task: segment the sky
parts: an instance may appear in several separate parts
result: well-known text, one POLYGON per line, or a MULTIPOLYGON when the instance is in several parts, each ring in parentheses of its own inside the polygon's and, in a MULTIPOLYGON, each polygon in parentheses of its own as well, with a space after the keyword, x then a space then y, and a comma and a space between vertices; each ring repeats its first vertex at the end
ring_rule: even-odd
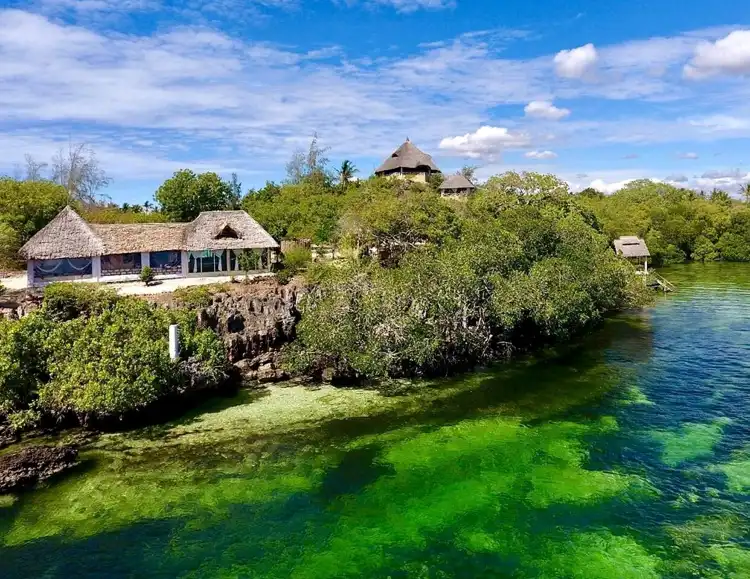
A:
POLYGON ((87 143, 113 180, 106 192, 116 203, 150 201, 158 185, 180 168, 238 175, 245 189, 284 179, 286 162, 316 134, 334 166, 351 159, 365 178, 408 137, 432 156, 445 174, 473 164, 482 179, 511 169, 556 173, 577 189, 592 186, 609 193, 634 178, 651 178, 700 189, 723 188, 733 193, 750 180, 750 10, 739 0, 503 0, 37 0, 0 0, 0 173, 17 173, 27 154, 42 162, 72 143, 87 143))

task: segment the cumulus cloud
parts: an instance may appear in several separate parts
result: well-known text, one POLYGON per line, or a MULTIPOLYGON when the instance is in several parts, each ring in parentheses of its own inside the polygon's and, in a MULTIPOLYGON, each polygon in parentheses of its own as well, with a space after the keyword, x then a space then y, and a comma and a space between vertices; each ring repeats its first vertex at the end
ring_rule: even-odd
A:
POLYGON ((449 137, 442 139, 439 145, 440 149, 459 154, 472 158, 491 158, 500 154, 503 150, 528 146, 531 138, 525 133, 515 132, 503 127, 482 126, 475 132, 453 137, 449 137))
POLYGON ((714 170, 703 173, 700 177, 695 180, 695 184, 700 188, 707 189, 717 188, 735 192, 740 187, 750 182, 750 173, 739 169, 729 169, 725 170, 714 170))
POLYGON ((750 74, 750 30, 737 30, 712 43, 705 42, 696 47, 693 59, 683 68, 684 76, 691 79, 699 79, 719 75, 741 75, 750 74))
POLYGON ((687 176, 679 174, 673 174, 673 175, 666 176, 665 181, 669 183, 686 183, 690 180, 687 176))
POLYGON ((552 151, 546 150, 548 151, 530 151, 525 153, 525 157, 530 159, 541 160, 545 160, 557 158, 558 155, 552 151))
POLYGON ((554 58, 555 70, 558 76, 571 79, 577 79, 586 75, 596 65, 598 58, 598 54, 594 45, 590 43, 574 49, 560 51, 554 58))
POLYGON ((590 188, 596 189, 596 190, 607 194, 611 194, 621 189, 626 185, 635 179, 630 179, 614 182, 607 182, 602 179, 597 179, 592 181, 589 185, 590 188))
POLYGON ((555 106, 550 102, 546 101, 532 101, 524 107, 525 116, 550 120, 559 120, 570 115, 571 111, 565 108, 559 108, 555 106))
POLYGON ((679 153, 678 156, 680 159, 691 160, 695 160, 699 158, 698 154, 694 152, 685 152, 683 153, 679 153))

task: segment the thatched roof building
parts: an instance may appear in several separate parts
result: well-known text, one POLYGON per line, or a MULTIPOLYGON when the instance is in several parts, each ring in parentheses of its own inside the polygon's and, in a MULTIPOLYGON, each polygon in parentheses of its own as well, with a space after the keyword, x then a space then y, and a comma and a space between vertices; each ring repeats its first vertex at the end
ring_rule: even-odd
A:
POLYGON ((466 196, 472 194, 476 189, 475 185, 466 177, 460 174, 448 175, 439 188, 442 196, 466 196))
POLYGON ((397 149, 376 169, 375 174, 379 176, 398 175, 424 175, 425 179, 432 173, 440 173, 440 169, 436 165, 431 156, 422 151, 408 139, 397 149))
POLYGON ((639 238, 636 236, 623 236, 613 242, 614 243, 616 254, 628 258, 646 258, 650 257, 650 253, 643 239, 639 238))
POLYGON ((70 207, 65 207, 54 219, 27 242, 19 251, 19 255, 26 260, 45 260, 67 258, 77 258, 136 252, 153 252, 175 250, 279 248, 278 243, 253 219, 245 211, 216 211, 202 212, 193 222, 183 223, 88 224, 70 207))

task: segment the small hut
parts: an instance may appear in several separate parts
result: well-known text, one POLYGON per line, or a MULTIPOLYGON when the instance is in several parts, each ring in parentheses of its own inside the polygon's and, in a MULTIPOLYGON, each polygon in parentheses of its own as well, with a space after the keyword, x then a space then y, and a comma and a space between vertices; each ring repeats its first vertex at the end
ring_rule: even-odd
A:
POLYGON ((650 253, 646 245, 644 240, 636 236, 623 236, 614 241, 615 250, 617 255, 625 258, 639 266, 643 264, 643 273, 648 273, 648 260, 650 253))
POLYGON ((447 176, 439 188, 440 192, 443 197, 467 197, 476 191, 476 187, 466 176, 459 174, 447 176))
POLYGON ((417 147, 407 138, 405 142, 389 157, 376 169, 375 174, 379 176, 394 176, 420 182, 426 182, 432 173, 440 173, 441 171, 434 162, 430 155, 426 154, 417 147))

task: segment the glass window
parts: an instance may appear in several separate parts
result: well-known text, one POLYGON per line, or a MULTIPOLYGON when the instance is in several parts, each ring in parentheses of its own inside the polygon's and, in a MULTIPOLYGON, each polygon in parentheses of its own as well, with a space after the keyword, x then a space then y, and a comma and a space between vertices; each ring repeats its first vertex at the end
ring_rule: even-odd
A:
POLYGON ((92 276, 92 258, 79 258, 73 259, 45 260, 34 263, 34 277, 39 279, 69 276, 84 277, 92 276))

